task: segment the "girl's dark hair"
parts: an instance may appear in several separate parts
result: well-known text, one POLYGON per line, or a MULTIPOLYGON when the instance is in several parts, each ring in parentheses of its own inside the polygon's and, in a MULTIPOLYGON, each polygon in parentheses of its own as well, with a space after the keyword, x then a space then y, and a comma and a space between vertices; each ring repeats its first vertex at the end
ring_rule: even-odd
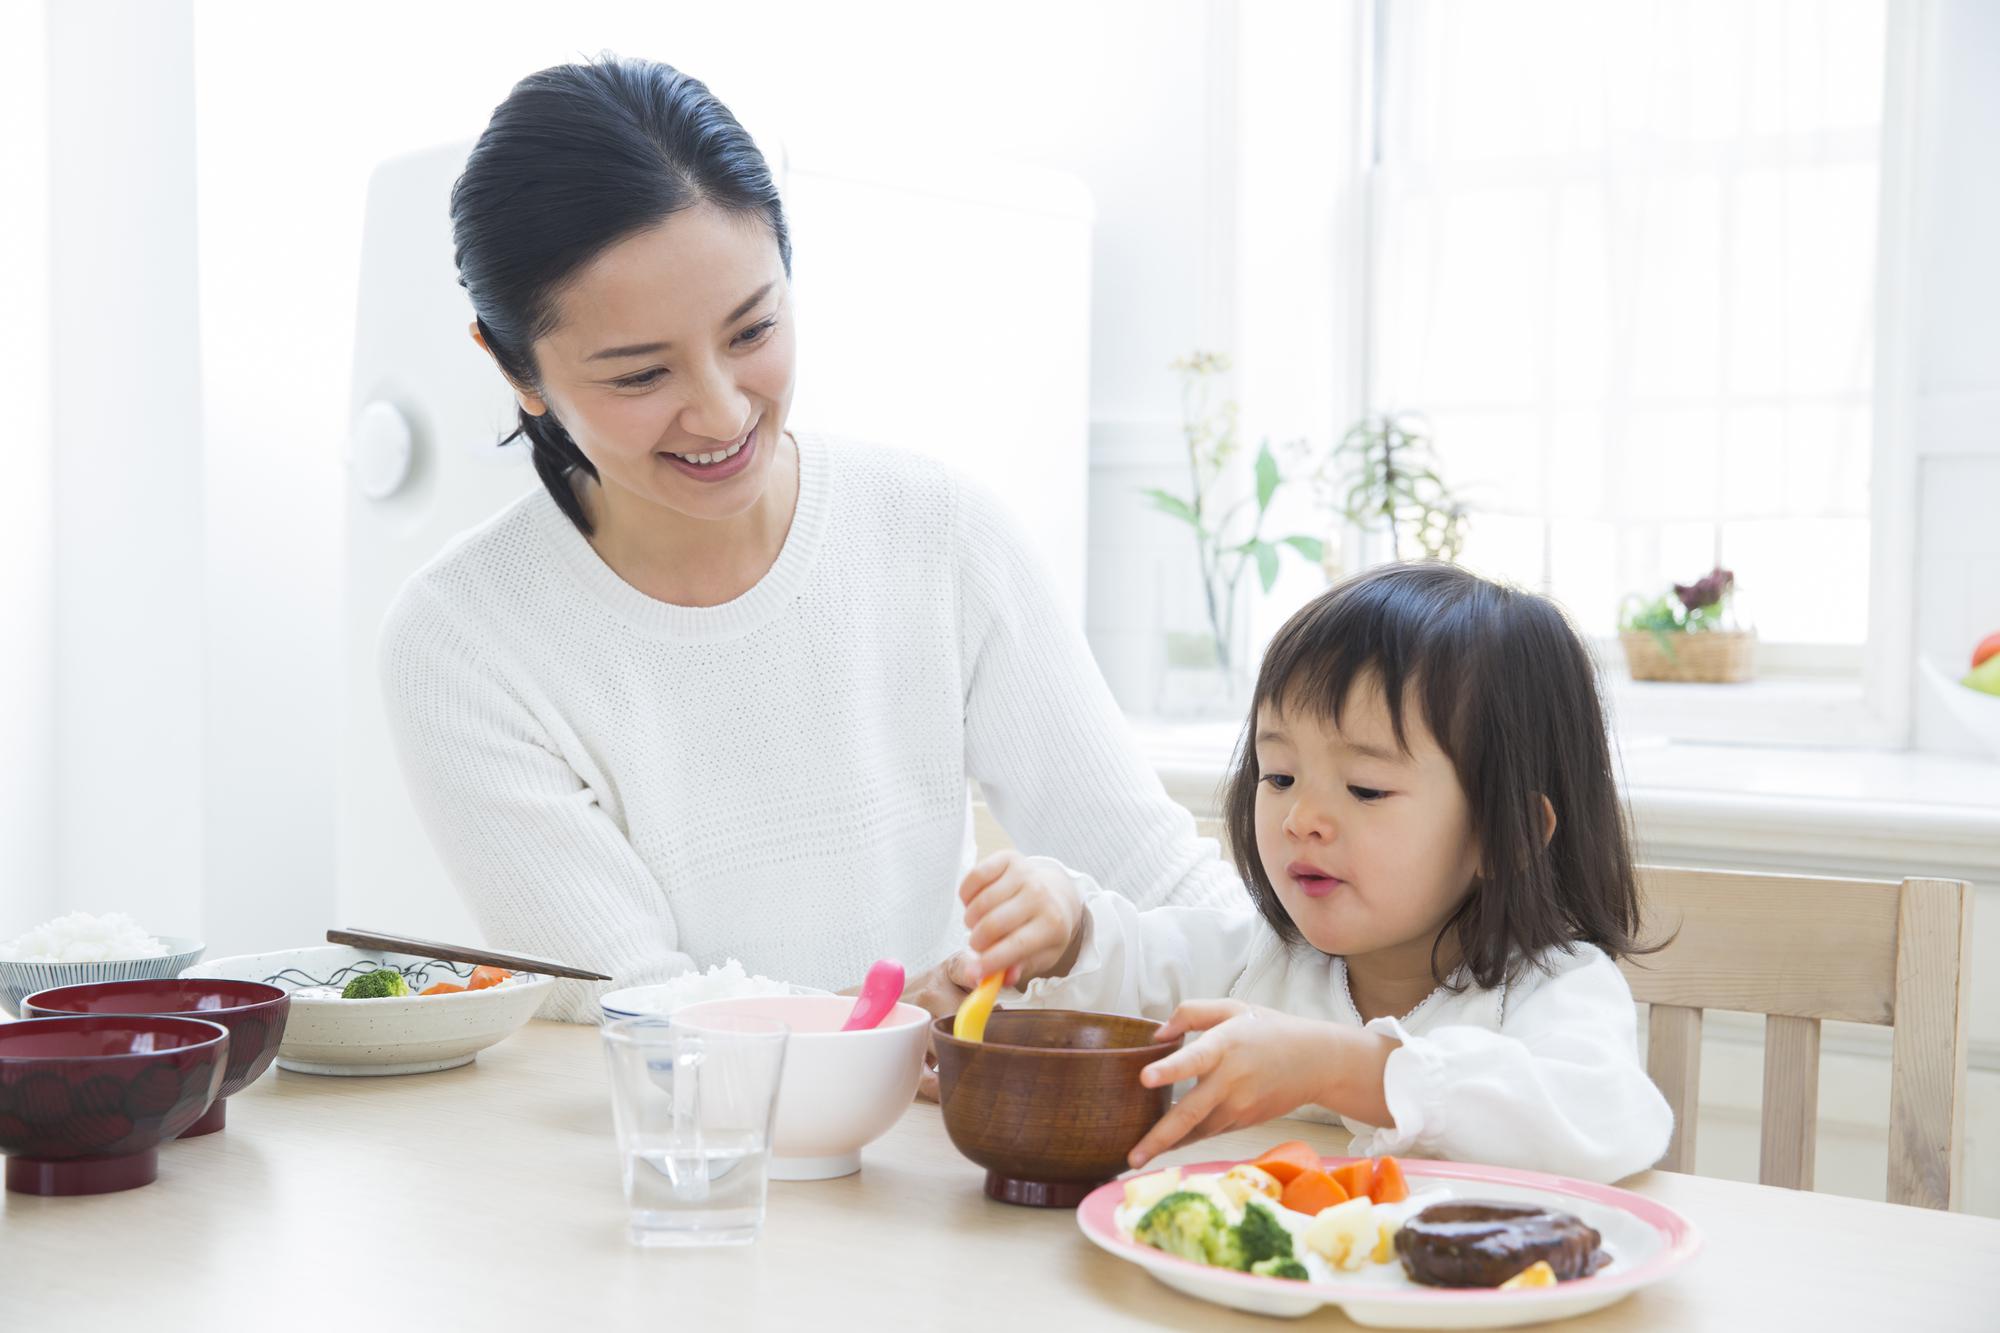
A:
POLYGON ((1615 957, 1651 951, 1638 946, 1639 898, 1592 660, 1562 612, 1548 599, 1491 582, 1450 564, 1420 563, 1381 566, 1332 588, 1295 613, 1273 639, 1258 675, 1252 711, 1226 784, 1225 809, 1234 858, 1265 919, 1289 943, 1302 943, 1258 856, 1253 810, 1261 779, 1254 740, 1259 709, 1337 723, 1356 683, 1374 682, 1384 691, 1397 743, 1407 752, 1411 707, 1454 765, 1468 804, 1480 865, 1471 891, 1432 943, 1432 971, 1439 983, 1438 949, 1453 931, 1466 970, 1479 987, 1491 989, 1513 979, 1544 950, 1586 941, 1615 957), (1554 805, 1556 832, 1545 844, 1542 795, 1554 805))
MULTIPOLYGON (((467 289, 482 338, 514 384, 533 390, 541 383, 531 347, 558 324, 557 295, 580 268, 611 246, 699 202, 763 217, 775 237, 786 273, 790 273, 791 247, 780 196, 766 161, 747 132, 702 82, 660 62, 606 56, 592 62, 554 66, 522 79, 495 110, 451 192, 450 211, 460 284, 467 289)), ((596 471, 551 411, 537 417, 522 410, 517 428, 500 442, 527 437, 537 472, 562 511, 587 535, 591 527, 569 482, 573 469, 596 478, 596 471)))

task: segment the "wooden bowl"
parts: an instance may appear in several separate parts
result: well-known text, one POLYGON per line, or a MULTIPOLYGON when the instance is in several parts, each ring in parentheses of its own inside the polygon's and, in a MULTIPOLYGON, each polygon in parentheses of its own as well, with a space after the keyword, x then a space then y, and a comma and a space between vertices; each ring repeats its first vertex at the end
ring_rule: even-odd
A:
POLYGON ((1169 1108, 1171 1087, 1145 1088, 1138 1079, 1141 1069, 1177 1049, 1181 1041, 1157 1042, 1151 1039, 1159 1024, 1147 1019, 1063 1010, 995 1010, 980 1043, 953 1038, 950 1016, 931 1025, 938 1061, 941 1107, 948 1136, 964 1156, 987 1169, 985 1192, 994 1199, 1022 1205, 1073 1208, 1095 1188, 1126 1170, 1126 1155, 1169 1108))

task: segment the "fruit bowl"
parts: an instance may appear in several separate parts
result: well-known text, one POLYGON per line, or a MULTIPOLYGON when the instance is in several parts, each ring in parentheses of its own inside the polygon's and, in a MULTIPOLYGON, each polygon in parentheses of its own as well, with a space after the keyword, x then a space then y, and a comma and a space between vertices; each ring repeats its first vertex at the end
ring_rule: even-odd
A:
POLYGON ((1929 658, 1919 660, 1920 672, 1942 704, 1963 729, 1981 743, 1993 757, 2000 760, 2000 697, 1965 685, 1938 668, 1929 658))

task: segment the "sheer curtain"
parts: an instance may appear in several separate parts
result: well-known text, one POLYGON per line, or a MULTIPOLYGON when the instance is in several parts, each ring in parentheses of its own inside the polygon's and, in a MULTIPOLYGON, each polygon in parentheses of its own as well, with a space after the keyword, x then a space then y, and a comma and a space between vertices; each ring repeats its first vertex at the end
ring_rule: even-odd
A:
POLYGON ((1420 411, 1429 418, 1444 471, 1475 509, 1466 563, 1557 595, 1590 634, 1610 634, 1624 593, 1663 591, 1720 563, 1737 571, 1738 612, 1802 669, 1854 669, 1868 633, 1873 314, 1885 28, 1883 0, 1397 0, 1379 5, 1381 74, 1372 252, 1370 401, 1375 410, 1420 411))

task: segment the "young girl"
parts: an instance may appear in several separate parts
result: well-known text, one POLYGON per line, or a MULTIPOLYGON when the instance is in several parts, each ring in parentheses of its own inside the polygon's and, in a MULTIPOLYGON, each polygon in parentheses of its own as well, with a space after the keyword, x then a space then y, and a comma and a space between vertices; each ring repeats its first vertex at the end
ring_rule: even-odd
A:
POLYGON ((1134 1168, 1175 1144, 1293 1113, 1342 1119, 1361 1154, 1408 1154, 1529 1168, 1607 1182, 1652 1165, 1669 1139, 1672 1113, 1637 1059, 1634 999, 1613 959, 1636 950, 1637 892, 1590 658, 1552 603, 1442 564, 1388 566, 1335 587, 1296 614, 1270 644, 1225 799, 1229 835, 1256 909, 1161 908, 1147 911, 1048 860, 1004 853, 981 864, 964 888, 972 949, 955 970, 966 977, 1004 968, 1027 986, 1015 1003, 1135 1013, 1166 1020, 1159 1036, 1203 1035, 1144 1071, 1148 1086, 1199 1080, 1130 1154, 1134 1168))

